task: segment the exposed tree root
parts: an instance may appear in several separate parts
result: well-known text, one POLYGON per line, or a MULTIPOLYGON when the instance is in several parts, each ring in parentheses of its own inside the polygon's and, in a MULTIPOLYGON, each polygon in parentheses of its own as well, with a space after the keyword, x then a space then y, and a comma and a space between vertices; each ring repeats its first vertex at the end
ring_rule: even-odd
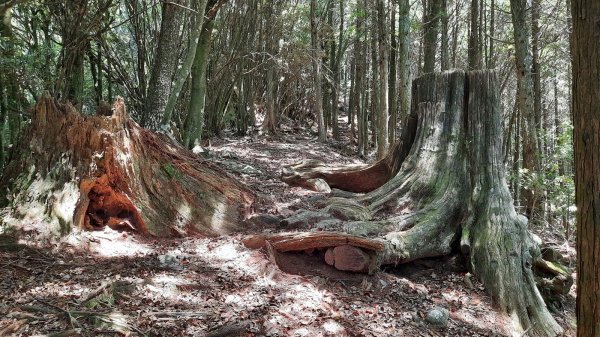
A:
MULTIPOLYGON (((502 157, 502 128, 496 75, 491 71, 466 72, 454 70, 440 74, 427 74, 413 82, 412 112, 417 126, 412 146, 395 175, 380 187, 364 195, 349 199, 332 198, 320 212, 310 211, 294 215, 319 224, 338 218, 337 227, 356 237, 351 239, 347 234, 318 232, 303 235, 295 234, 291 244, 285 249, 299 251, 316 248, 325 249, 324 261, 337 267, 339 253, 341 266, 347 270, 368 272, 374 267, 366 263, 398 264, 426 257, 446 255, 458 246, 469 257, 470 267, 501 307, 515 319, 517 331, 543 336, 554 336, 560 333, 561 329, 550 314, 538 289, 532 268, 534 263, 550 277, 564 277, 569 274, 567 269, 560 267, 554 268, 542 259, 538 245, 527 230, 525 217, 517 215, 505 179, 502 157), (355 243, 364 236, 379 237, 376 243, 385 245, 382 250, 366 249, 355 243)), ((275 251, 281 249, 277 242, 286 242, 289 233, 264 238, 275 251)), ((309 169, 310 173, 294 173, 300 180, 309 177, 328 178, 309 169)), ((568 278, 561 284, 566 287, 569 282, 568 278)))
POLYGON ((351 192, 363 193, 372 191, 383 185, 390 179, 395 176, 408 153, 413 143, 416 130, 416 119, 410 115, 405 124, 405 131, 402 138, 398 140, 386 156, 380 160, 368 166, 357 165, 353 165, 345 167, 330 167, 320 161, 314 160, 310 160, 289 166, 283 168, 281 179, 285 182, 292 186, 297 186, 321 192, 323 188, 315 185, 315 179, 320 179, 329 185, 329 187, 351 192))

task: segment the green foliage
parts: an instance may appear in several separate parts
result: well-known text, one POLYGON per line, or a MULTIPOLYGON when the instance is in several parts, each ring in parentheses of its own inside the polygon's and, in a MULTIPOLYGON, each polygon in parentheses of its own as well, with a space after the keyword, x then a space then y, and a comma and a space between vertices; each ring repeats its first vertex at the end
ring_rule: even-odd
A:
MULTIPOLYGON (((545 195, 538 196, 538 202, 546 201, 548 207, 547 211, 550 219, 559 219, 572 217, 575 210, 575 191, 574 178, 572 170, 573 155, 572 136, 572 126, 565 122, 561 126, 561 131, 556 140, 556 145, 553 152, 548 155, 542 155, 542 162, 546 163, 542 169, 542 174, 537 174, 526 169, 519 169, 521 187, 525 189, 537 191, 545 191, 545 195)), ((516 179, 513 175, 510 179, 516 179)), ((549 138, 544 141, 550 141, 549 138)), ((568 231, 569 227, 564 229, 568 231)))
POLYGON ((575 200, 575 191, 574 178, 572 170, 573 155, 572 134, 572 126, 566 123, 561 126, 562 131, 558 136, 556 142, 556 147, 554 153, 547 158, 544 170, 546 174, 545 185, 548 200, 551 206, 551 212, 556 216, 563 216, 573 212, 575 200))

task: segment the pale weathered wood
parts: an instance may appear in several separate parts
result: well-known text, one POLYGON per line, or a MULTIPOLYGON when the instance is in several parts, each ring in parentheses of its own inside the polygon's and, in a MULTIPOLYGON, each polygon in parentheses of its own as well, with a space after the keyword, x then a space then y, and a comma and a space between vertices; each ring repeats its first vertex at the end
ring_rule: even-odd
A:
POLYGON ((255 249, 264 247, 267 241, 271 244, 274 249, 280 252, 297 251, 302 251, 310 249, 334 247, 344 245, 349 245, 358 247, 377 252, 383 251, 385 247, 384 242, 381 240, 355 236, 344 233, 332 232, 323 232, 306 232, 280 233, 265 235, 254 235, 246 238, 242 241, 246 247, 255 249))

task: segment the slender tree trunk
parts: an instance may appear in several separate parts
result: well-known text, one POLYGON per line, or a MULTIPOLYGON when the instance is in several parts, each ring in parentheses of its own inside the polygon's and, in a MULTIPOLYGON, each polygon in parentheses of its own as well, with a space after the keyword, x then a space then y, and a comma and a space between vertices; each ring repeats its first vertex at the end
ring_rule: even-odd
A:
POLYGON ((197 53, 197 48, 202 30, 203 32, 204 15, 200 14, 205 12, 207 0, 196 0, 196 9, 199 13, 195 15, 194 27, 190 35, 190 41, 185 58, 175 74, 175 81, 168 98, 161 122, 161 129, 168 131, 170 129, 169 125, 173 111, 178 100, 182 89, 194 65, 195 57, 197 53))
MULTIPOLYGON (((532 65, 529 40, 530 36, 530 31, 527 19, 527 0, 511 0, 511 12, 512 16, 515 45, 515 60, 517 72, 517 80, 518 84, 517 99, 519 103, 519 111, 524 121, 521 126, 523 138, 523 168, 534 174, 539 171, 538 157, 537 134, 535 124, 534 100, 533 87, 532 65)), ((537 214, 538 202, 540 194, 538 190, 530 188, 522 191, 524 199, 526 215, 532 221, 536 220, 537 214)))
POLYGON ((410 81, 411 76, 410 69, 411 64, 410 55, 410 4, 409 0, 399 0, 399 49, 398 53, 399 65, 399 105, 400 117, 402 121, 409 115, 411 90, 410 81))
POLYGON ((573 31, 571 40, 573 76, 573 95, 572 106, 574 125, 575 183, 577 214, 577 290, 577 337, 600 337, 600 275, 598 271, 600 267, 600 190, 599 173, 600 168, 597 164, 600 160, 600 104, 598 104, 600 83, 600 48, 597 41, 600 36, 600 2, 593 0, 571 0, 573 31))
POLYGON ((394 0, 390 4, 391 8, 390 19, 390 42, 388 88, 388 100, 389 122, 388 126, 389 134, 389 144, 394 144, 396 137, 396 132, 398 116, 397 105, 398 100, 396 87, 397 75, 396 66, 397 68, 397 49, 396 26, 396 4, 394 0))
POLYGON ((458 36, 460 25, 460 21, 458 13, 460 12, 460 5, 461 1, 455 1, 455 8, 454 12, 456 13, 455 17, 453 30, 452 47, 452 67, 455 68, 457 67, 457 61, 456 63, 457 58, 458 40, 458 36))
POLYGON ((442 72, 449 69, 449 49, 448 24, 449 20, 448 7, 448 0, 442 0, 441 9, 441 43, 440 59, 441 67, 442 72))
POLYGON ((378 39, 377 6, 372 6, 370 11, 369 32, 370 30, 369 47, 371 74, 368 87, 371 89, 368 93, 369 101, 369 114, 371 134, 375 148, 378 149, 378 144, 380 135, 379 131, 380 101, 380 75, 379 59, 380 57, 378 47, 378 39))
MULTIPOLYGON (((340 7, 340 16, 339 38, 336 44, 336 41, 332 33, 330 41, 330 47, 329 66, 332 73, 332 77, 330 101, 330 112, 333 138, 336 140, 340 139, 338 119, 338 103, 340 91, 340 65, 342 56, 341 51, 337 49, 341 48, 343 29, 343 0, 339 1, 340 7)), ((335 9, 335 4, 333 0, 331 0, 328 16, 328 21, 333 33, 333 13, 335 9)))
POLYGON ((439 30, 440 12, 442 0, 428 0, 429 5, 427 7, 424 25, 424 32, 423 43, 424 47, 423 52, 423 56, 424 60, 423 65, 423 73, 427 73, 435 71, 435 60, 437 52, 437 38, 439 30))
POLYGON ((326 141, 327 136, 326 131, 323 108, 322 82, 321 67, 322 60, 321 57, 321 49, 318 34, 317 17, 316 19, 317 1, 315 0, 310 0, 310 19, 312 60, 313 70, 313 103, 318 125, 318 140, 322 142, 326 141))
POLYGON ((378 140, 377 155, 378 159, 383 158, 387 153, 389 145, 389 129, 388 120, 389 116, 388 105, 388 72, 387 68, 388 62, 388 50, 386 28, 385 30, 386 23, 385 0, 377 0, 377 13, 378 51, 379 55, 377 64, 379 76, 379 97, 376 98, 379 100, 377 115, 378 113, 378 140))
POLYGON ((490 34, 489 41, 489 51, 487 65, 487 69, 491 69, 495 68, 495 63, 496 59, 494 43, 495 27, 495 0, 491 0, 490 9, 490 23, 489 36, 490 34))
MULTIPOLYGON (((359 16, 356 20, 356 27, 357 33, 355 38, 356 52, 356 68, 355 91, 357 94, 356 110, 358 134, 358 152, 359 156, 364 156, 366 153, 366 144, 368 141, 366 129, 367 128, 366 115, 366 94, 364 88, 364 84, 366 80, 366 37, 365 16, 359 16)), ((358 10, 364 12, 366 9, 365 0, 359 0, 357 4, 358 10)))
POLYGON ((178 61, 178 57, 179 43, 178 38, 184 16, 183 9, 178 6, 182 0, 172 0, 174 1, 162 3, 162 17, 157 49, 151 73, 147 95, 141 120, 141 126, 146 128, 157 129, 161 118, 166 108, 171 90, 171 85, 178 61))
POLYGON ((481 60, 481 44, 479 38, 479 12, 480 0, 471 0, 470 17, 470 26, 468 44, 468 68, 474 70, 481 69, 482 65, 481 60))
POLYGON ((189 148, 193 147, 195 143, 201 139, 204 125, 205 113, 205 101, 207 88, 206 87, 207 83, 206 73, 211 44, 214 20, 206 20, 203 25, 195 51, 194 61, 191 70, 191 90, 187 116, 184 127, 183 138, 183 145, 189 148))
MULTIPOLYGON (((540 0, 533 0, 531 6, 532 28, 532 65, 533 87, 533 97, 535 129, 537 137, 536 144, 538 150, 536 154, 540 169, 539 173, 543 175, 543 170, 545 158, 544 151, 545 147, 544 142, 544 128, 542 106, 541 68, 540 59, 540 36, 541 32, 540 25, 540 18, 541 4, 540 0)), ((545 194, 542 185, 536 193, 539 193, 540 204, 544 205, 545 194)), ((540 207, 540 215, 539 219, 545 219, 545 207, 540 207)))

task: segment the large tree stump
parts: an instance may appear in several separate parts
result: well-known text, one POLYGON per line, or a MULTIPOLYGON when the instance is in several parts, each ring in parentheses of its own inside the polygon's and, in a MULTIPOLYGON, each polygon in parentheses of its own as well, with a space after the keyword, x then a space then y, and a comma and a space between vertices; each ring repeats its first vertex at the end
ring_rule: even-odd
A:
POLYGON ((73 226, 93 230, 107 226, 154 236, 178 236, 192 234, 217 235, 238 229, 244 218, 252 209, 256 195, 211 163, 202 159, 172 141, 168 137, 143 129, 128 117, 123 101, 119 99, 113 104, 111 113, 94 116, 82 116, 71 105, 57 102, 46 93, 40 99, 33 112, 31 125, 0 180, 2 205, 10 207, 4 222, 16 226, 35 226, 38 231, 65 235, 73 226))
MULTIPOLYGON (((502 155, 502 131, 500 101, 496 74, 491 71, 453 71, 426 74, 413 82, 411 115, 415 118, 417 127, 412 146, 395 175, 380 187, 364 195, 350 199, 334 198, 320 211, 325 219, 334 217, 346 221, 343 227, 346 233, 332 233, 321 247, 330 247, 325 257, 328 263, 336 264, 335 249, 348 245, 360 248, 348 235, 375 236, 383 239, 384 250, 371 250, 382 264, 396 264, 423 258, 449 254, 457 246, 469 259, 471 268, 500 306, 514 318, 521 332, 526 330, 535 335, 554 336, 562 331, 550 314, 536 285, 532 265, 544 265, 537 242, 527 230, 526 218, 517 214, 506 183, 502 155), (332 240, 332 235, 340 235, 340 240, 332 240)), ((569 281, 565 268, 543 269, 562 278, 558 288, 566 289, 569 281)), ((361 254, 345 253, 345 258, 354 256, 357 261, 353 266, 362 266, 364 259, 361 254)), ((305 247, 297 241, 294 247, 300 251, 305 247)), ((281 239, 274 235, 266 240, 276 242, 281 239)), ((315 239, 322 234, 311 233, 306 235, 315 239)), ((316 245, 305 237, 303 242, 316 245)), ((351 265, 344 261, 344 266, 351 265)))

